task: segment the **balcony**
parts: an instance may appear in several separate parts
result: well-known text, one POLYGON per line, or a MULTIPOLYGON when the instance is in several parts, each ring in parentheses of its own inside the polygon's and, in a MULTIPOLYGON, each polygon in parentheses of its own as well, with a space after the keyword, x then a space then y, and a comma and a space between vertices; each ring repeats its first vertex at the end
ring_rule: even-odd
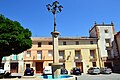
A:
POLYGON ((77 62, 81 62, 82 61, 82 57, 75 56, 74 61, 77 62))
POLYGON ((59 62, 64 63, 66 61, 63 56, 59 56, 59 62))
POLYGON ((96 62, 97 60, 97 58, 92 56, 90 56, 90 62, 96 62))
POLYGON ((14 62, 18 62, 18 56, 17 55, 13 55, 11 56, 10 57, 10 61, 14 62))
POLYGON ((112 45, 108 44, 110 43, 105 43, 107 44, 105 45, 107 50, 112 48, 112 45))

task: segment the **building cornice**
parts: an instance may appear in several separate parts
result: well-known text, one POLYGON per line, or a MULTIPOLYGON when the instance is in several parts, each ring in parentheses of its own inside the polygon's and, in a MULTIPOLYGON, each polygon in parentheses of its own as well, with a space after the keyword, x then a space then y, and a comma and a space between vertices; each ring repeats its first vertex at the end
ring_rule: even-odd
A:
POLYGON ((89 33, 97 26, 114 26, 113 22, 110 23, 112 24, 107 24, 101 23, 103 24, 97 24, 95 21, 94 25, 90 31, 89 29, 89 33))

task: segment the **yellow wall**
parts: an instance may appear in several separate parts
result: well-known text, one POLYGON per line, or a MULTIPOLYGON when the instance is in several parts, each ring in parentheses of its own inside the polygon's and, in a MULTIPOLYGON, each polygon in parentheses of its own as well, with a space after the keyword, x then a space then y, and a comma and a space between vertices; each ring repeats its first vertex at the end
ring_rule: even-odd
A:
POLYGON ((90 50, 95 50, 96 54, 97 61, 96 62, 96 66, 99 67, 100 67, 99 63, 98 54, 97 45, 95 44, 91 45, 89 44, 87 45, 63 45, 59 46, 59 50, 64 50, 65 52, 65 58, 66 62, 65 63, 65 67, 67 70, 71 70, 74 66, 75 67, 74 59, 75 57, 75 50, 80 50, 81 52, 82 57, 82 61, 80 62, 83 62, 83 72, 86 73, 87 73, 87 71, 89 67, 93 67, 92 64, 92 62, 90 62, 90 50), (68 59, 67 61, 67 56, 69 56, 70 55, 69 61, 68 59), (71 56, 70 54, 71 52, 71 56))

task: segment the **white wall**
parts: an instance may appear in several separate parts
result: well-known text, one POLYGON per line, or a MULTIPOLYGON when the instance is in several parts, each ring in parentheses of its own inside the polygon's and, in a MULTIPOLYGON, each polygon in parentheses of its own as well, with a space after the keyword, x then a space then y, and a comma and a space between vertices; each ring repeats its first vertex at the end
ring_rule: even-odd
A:
MULTIPOLYGON (((107 57, 108 55, 107 56, 106 44, 105 39, 110 39, 111 41, 110 40, 111 46, 114 39, 114 35, 112 26, 97 26, 97 27, 99 31, 100 35, 99 44, 98 42, 100 49, 100 53, 101 57, 107 57), (105 33, 104 29, 105 31, 107 28, 108 32, 109 33, 105 33)), ((111 54, 113 57, 114 52, 113 54, 113 49, 111 49, 111 54)))

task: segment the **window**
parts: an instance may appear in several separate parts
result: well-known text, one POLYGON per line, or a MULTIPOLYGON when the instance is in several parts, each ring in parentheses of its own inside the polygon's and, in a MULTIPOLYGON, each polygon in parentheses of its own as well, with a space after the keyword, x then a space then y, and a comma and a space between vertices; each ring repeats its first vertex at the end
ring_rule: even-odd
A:
POLYGON ((63 45, 66 45, 66 42, 64 40, 63 45))
POLYGON ((96 62, 92 62, 93 67, 96 67, 96 62))
POLYGON ((49 57, 53 56, 53 52, 54 51, 50 50, 49 49, 48 54, 49 57))
POLYGON ((76 41, 76 45, 79 45, 79 41, 76 41))
POLYGON ((12 60, 17 60, 18 58, 17 57, 19 56, 15 55, 12 55, 12 60))
POLYGON ((30 69, 30 64, 26 64, 26 68, 28 68, 29 67, 30 69))
POLYGON ((110 39, 105 39, 106 45, 106 47, 109 47, 110 45, 110 39))
POLYGON ((110 43, 110 39, 105 39, 106 43, 110 43))
POLYGON ((90 59, 92 59, 96 57, 95 54, 95 50, 90 50, 90 59))
POLYGON ((52 42, 47 43, 50 45, 52 45, 52 42))
POLYGON ((27 51, 26 57, 31 57, 31 51, 27 51))
POLYGON ((93 44, 93 41, 90 41, 90 44, 93 44))
POLYGON ((60 59, 64 59, 64 51, 59 51, 59 57, 60 59))
POLYGON ((108 33, 108 29, 105 29, 104 32, 107 33, 108 33))
POLYGON ((108 57, 109 59, 112 58, 111 51, 112 50, 107 50, 108 57))
POLYGON ((77 50, 75 52, 75 59, 80 59, 80 52, 81 51, 77 50))
POLYGON ((41 47, 41 42, 38 42, 38 47, 41 47))
POLYGON ((41 60, 42 58, 42 51, 37 51, 37 59, 41 60))

